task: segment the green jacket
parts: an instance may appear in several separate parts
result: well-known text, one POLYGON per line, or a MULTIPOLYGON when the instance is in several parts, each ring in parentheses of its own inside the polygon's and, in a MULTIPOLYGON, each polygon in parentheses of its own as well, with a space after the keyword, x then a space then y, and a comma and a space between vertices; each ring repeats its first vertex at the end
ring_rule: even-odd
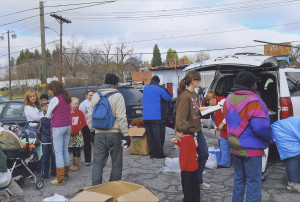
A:
POLYGON ((1 144, 0 146, 0 172, 4 173, 7 172, 7 168, 6 164, 7 158, 4 154, 2 150, 1 144))

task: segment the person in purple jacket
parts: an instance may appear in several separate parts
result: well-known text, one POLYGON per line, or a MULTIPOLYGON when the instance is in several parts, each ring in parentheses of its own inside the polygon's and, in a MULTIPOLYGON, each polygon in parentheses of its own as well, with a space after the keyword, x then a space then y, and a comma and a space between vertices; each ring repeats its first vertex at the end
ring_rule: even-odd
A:
POLYGON ((48 109, 46 116, 48 118, 52 118, 52 128, 53 144, 55 152, 56 170, 57 176, 55 180, 51 181, 51 185, 64 185, 66 180, 69 178, 69 157, 68 148, 71 130, 71 122, 70 107, 71 99, 68 93, 60 82, 56 81, 52 81, 52 82, 48 84, 48 90, 52 97, 49 104, 48 109))
POLYGON ((261 201, 262 195, 261 191, 262 173, 262 158, 264 151, 272 140, 272 134, 270 120, 267 107, 263 101, 255 92, 257 88, 255 75, 248 71, 242 70, 237 74, 233 90, 234 92, 227 97, 223 107, 223 113, 227 123, 228 142, 233 155, 234 169, 234 182, 232 202, 243 202, 245 193, 246 191, 246 201, 253 201, 257 202, 261 201))

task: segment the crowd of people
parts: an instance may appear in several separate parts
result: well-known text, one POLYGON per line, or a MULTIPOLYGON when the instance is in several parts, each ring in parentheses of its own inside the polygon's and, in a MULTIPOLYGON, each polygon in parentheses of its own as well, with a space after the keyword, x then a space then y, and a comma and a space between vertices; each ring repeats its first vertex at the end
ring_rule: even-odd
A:
MULTIPOLYGON (((123 155, 122 140, 130 141, 128 134, 128 125, 125 101, 121 93, 117 91, 119 79, 115 74, 108 73, 105 78, 105 82, 99 87, 99 91, 86 90, 86 99, 80 104, 78 98, 70 96, 62 84, 56 80, 48 84, 48 93, 52 96, 49 102, 47 94, 42 94, 39 98, 37 92, 32 89, 25 93, 24 102, 27 121, 36 121, 36 123, 29 123, 29 138, 39 138, 42 146, 35 148, 38 154, 39 163, 37 170, 43 178, 47 178, 51 175, 56 177, 50 185, 64 185, 69 178, 69 171, 77 172, 80 168, 81 156, 81 148, 83 148, 85 164, 87 166, 93 165, 92 176, 92 185, 102 184, 103 171, 109 155, 111 159, 112 167, 109 181, 122 180, 123 155), (114 119, 112 127, 108 129, 95 128, 93 124, 93 112, 104 95, 108 99, 114 119), (93 163, 91 159, 91 140, 94 144, 93 149, 93 163), (69 152, 74 154, 70 163, 69 152)), ((229 168, 232 157, 234 165, 234 183, 232 201, 237 202, 243 202, 246 193, 246 201, 261 201, 262 165, 262 158, 264 151, 275 137, 281 159, 285 162, 288 178, 288 189, 300 192, 300 138, 299 134, 300 116, 291 117, 271 124, 267 106, 256 92, 256 76, 250 72, 242 70, 237 76, 232 94, 227 97, 219 97, 212 91, 207 92, 205 100, 207 105, 214 106, 223 99, 223 109, 213 112, 212 116, 216 126, 214 134, 219 130, 220 134, 221 158, 218 168, 229 168)), ((158 76, 153 76, 149 85, 144 86, 143 97, 143 119, 148 141, 150 158, 165 158, 164 148, 166 127, 170 107, 176 110, 175 130, 178 137, 170 140, 179 147, 179 158, 183 195, 186 202, 200 201, 200 189, 210 189, 210 185, 204 181, 202 176, 208 156, 208 147, 202 131, 202 118, 200 110, 200 98, 196 90, 200 87, 201 77, 197 71, 189 71, 179 83, 178 92, 178 98, 175 106, 170 105, 171 93, 161 84, 158 76)), ((7 176, 8 170, 4 165, 7 158, 0 152, 1 156, 0 177, 7 176)), ((5 189, 10 186, 14 187, 16 183, 10 183, 10 181, 3 184, 5 189)))

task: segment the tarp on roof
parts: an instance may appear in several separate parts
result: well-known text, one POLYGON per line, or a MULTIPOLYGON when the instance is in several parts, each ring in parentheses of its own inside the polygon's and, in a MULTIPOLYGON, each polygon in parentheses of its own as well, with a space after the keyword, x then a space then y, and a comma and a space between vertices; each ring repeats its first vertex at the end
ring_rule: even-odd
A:
POLYGON ((228 56, 220 58, 213 59, 211 60, 207 60, 192 64, 186 67, 184 70, 185 71, 200 69, 202 70, 200 71, 206 71, 222 69, 228 69, 237 67, 240 68, 244 67, 255 68, 261 67, 265 68, 269 67, 273 68, 279 66, 278 62, 275 57, 270 56, 254 55, 234 55, 232 56, 228 56))

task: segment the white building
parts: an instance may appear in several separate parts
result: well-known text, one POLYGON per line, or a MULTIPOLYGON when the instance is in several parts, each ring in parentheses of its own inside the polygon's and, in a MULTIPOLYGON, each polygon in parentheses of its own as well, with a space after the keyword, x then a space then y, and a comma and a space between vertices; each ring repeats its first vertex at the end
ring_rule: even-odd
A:
MULTIPOLYGON (((183 71, 185 67, 189 66, 187 65, 179 65, 175 66, 163 66, 148 68, 152 72, 152 76, 157 75, 160 79, 160 84, 165 84, 165 86, 170 92, 173 96, 173 98, 177 98, 177 90, 179 82, 184 76, 186 72, 183 71)), ((215 71, 208 71, 210 72, 205 72, 201 73, 201 87, 204 88, 208 87, 214 76, 215 71)))

